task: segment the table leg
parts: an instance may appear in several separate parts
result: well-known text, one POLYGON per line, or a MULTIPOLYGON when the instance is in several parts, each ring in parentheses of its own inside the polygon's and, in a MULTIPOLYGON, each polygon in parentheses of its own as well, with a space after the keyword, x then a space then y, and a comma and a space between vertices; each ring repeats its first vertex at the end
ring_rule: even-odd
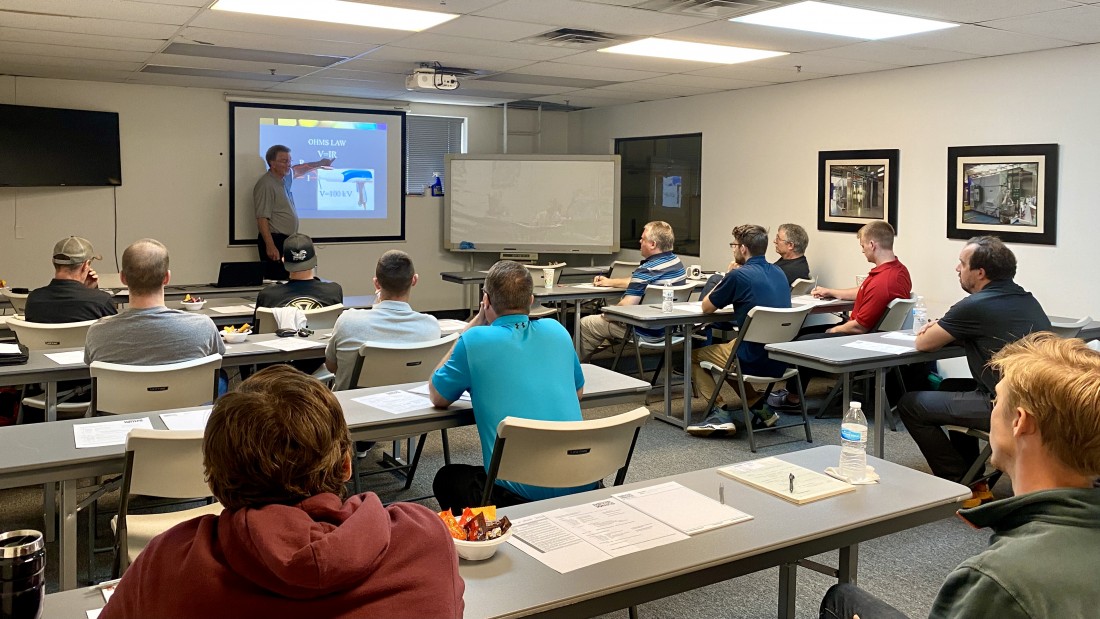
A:
POLYGON ((872 455, 879 458, 884 458, 885 415, 886 409, 886 397, 885 382, 886 368, 876 368, 875 375, 875 409, 874 413, 875 419, 875 435, 874 444, 872 450, 872 455))
POLYGON ((779 566, 780 573, 778 609, 778 619, 794 619, 795 615, 796 590, 797 580, 797 563, 786 563, 779 566))
POLYGON ((46 387, 45 400, 46 405, 45 418, 47 422, 57 421, 57 381, 49 381, 45 383, 46 387))
POLYGON ((849 408, 851 400, 851 392, 850 377, 849 373, 846 372, 841 374, 841 378, 843 386, 842 395, 843 398, 841 404, 841 416, 842 418, 847 409, 849 408))
POLYGON ((858 544, 839 548, 838 581, 841 583, 846 583, 857 584, 858 552, 858 544))
POLYGON ((573 336, 575 348, 579 356, 580 348, 580 331, 581 309, 582 299, 578 299, 574 301, 574 315, 573 336))
POLYGON ((674 419, 671 413, 671 382, 672 378, 671 363, 672 333, 670 329, 666 328, 665 331, 664 364, 665 371, 664 384, 664 411, 665 419, 674 423, 674 419))
POLYGON ((43 485, 44 506, 43 510, 44 526, 44 536, 46 542, 52 542, 56 539, 57 533, 56 519, 57 513, 57 491, 55 482, 50 482, 43 485))
POLYGON ((73 589, 77 586, 77 479, 63 480, 60 485, 61 519, 61 526, 59 530, 59 589, 63 591, 73 589))
MULTIPOLYGON (((691 325, 685 325, 683 349, 683 374, 684 422, 683 426, 686 431, 686 427, 691 424, 692 410, 692 390, 691 379, 692 357, 692 348, 691 325)), ((704 413, 704 417, 710 412, 708 411, 704 413)), ((671 368, 670 364, 665 366, 671 368)))

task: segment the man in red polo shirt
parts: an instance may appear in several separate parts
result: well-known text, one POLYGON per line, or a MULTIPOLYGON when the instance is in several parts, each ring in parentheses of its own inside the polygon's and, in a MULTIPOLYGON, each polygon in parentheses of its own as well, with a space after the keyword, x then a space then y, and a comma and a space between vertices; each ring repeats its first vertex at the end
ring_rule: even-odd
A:
MULTIPOLYGON (((846 289, 836 289, 817 287, 810 292, 817 298, 834 298, 854 301, 854 306, 848 321, 828 328, 824 332, 802 335, 799 340, 845 335, 853 335, 867 333, 875 329, 891 301, 900 298, 909 298, 911 294, 911 278, 907 269, 894 254, 893 247, 895 235, 893 227, 885 221, 875 221, 862 226, 857 235, 862 251, 867 260, 875 265, 860 286, 846 289)), ((771 393, 767 402, 773 409, 790 410, 799 408, 799 401, 793 383, 788 383, 788 389, 771 393)), ((800 378, 805 386, 815 373, 803 367, 800 371, 800 378)))

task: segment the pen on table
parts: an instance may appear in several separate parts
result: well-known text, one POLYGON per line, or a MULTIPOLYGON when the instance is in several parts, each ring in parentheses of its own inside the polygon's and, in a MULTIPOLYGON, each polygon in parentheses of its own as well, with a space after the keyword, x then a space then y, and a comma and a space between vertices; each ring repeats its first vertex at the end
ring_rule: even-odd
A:
POLYGON ((789 478, 789 492, 793 494, 794 492, 794 487, 795 475, 792 473, 790 473, 789 478))
POLYGON ((725 505, 724 490, 724 485, 720 483, 719 488, 719 500, 722 505, 725 505))

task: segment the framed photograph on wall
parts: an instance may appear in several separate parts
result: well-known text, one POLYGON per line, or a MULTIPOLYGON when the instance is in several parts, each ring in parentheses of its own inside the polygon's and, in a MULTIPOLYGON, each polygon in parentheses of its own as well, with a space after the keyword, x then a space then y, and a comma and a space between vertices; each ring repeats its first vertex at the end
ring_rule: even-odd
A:
POLYGON ((818 230, 854 232, 867 223, 878 220, 888 221, 897 230, 898 179, 899 171, 899 149, 883 149, 877 150, 819 151, 818 172, 818 230))
POLYGON ((949 147, 948 154, 947 238, 966 239, 979 235, 992 234, 1007 242, 1055 245, 1056 239, 1058 144, 949 147))

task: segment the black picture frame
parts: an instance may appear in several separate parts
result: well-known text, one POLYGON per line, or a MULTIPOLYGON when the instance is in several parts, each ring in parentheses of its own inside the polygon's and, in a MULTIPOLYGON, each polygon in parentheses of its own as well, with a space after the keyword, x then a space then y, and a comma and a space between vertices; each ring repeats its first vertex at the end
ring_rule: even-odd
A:
POLYGON ((897 233, 898 223, 898 187, 900 152, 898 149, 819 151, 818 163, 818 230, 856 232, 864 225, 873 221, 888 221, 897 233))
POLYGON ((987 234, 997 236, 1005 242, 1056 245, 1059 144, 1021 144, 954 147, 948 147, 947 238, 964 239, 987 234))

